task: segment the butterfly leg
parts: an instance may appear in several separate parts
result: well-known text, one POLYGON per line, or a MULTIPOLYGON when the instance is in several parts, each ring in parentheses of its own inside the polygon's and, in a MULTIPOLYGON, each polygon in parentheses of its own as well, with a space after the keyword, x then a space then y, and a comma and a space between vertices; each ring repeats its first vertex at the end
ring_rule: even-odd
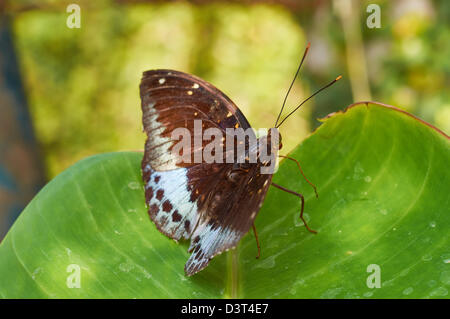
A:
POLYGON ((304 196, 301 194, 288 189, 284 187, 279 185, 272 182, 271 185, 279 189, 294 195, 300 198, 301 200, 301 207, 300 218, 303 222, 308 231, 315 234, 317 233, 317 231, 310 229, 305 220, 303 216, 304 208, 304 196))
POLYGON ((252 226, 256 241, 257 245, 258 253, 256 257, 256 259, 259 259, 260 255, 260 246, 257 233, 256 228, 253 222, 252 226))
POLYGON ((318 197, 318 195, 316 187, 313 183, 311 183, 305 175, 301 167, 299 162, 295 159, 287 156, 279 155, 277 156, 288 159, 294 161, 297 165, 302 175, 307 182, 313 187, 316 197, 317 199, 318 197))

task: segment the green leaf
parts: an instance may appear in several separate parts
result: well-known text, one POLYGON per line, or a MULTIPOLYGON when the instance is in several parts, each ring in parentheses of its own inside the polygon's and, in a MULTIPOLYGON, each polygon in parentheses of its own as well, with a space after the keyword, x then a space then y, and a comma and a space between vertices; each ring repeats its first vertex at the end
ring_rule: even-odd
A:
POLYGON ((113 153, 94 156, 79 162, 52 180, 34 199, 20 216, 0 246, 0 297, 17 298, 218 298, 222 297, 271 298, 447 298, 450 284, 450 248, 448 232, 450 225, 450 169, 450 144, 447 136, 417 119, 394 108, 372 103, 355 105, 344 112, 330 117, 290 155, 299 160, 306 175, 318 187, 318 200, 292 161, 283 160, 273 182, 306 195, 305 215, 310 227, 318 231, 317 236, 308 232, 298 218, 300 205, 298 198, 275 188, 270 190, 256 221, 262 252, 261 258, 256 260, 256 243, 251 233, 245 236, 237 250, 215 257, 206 269, 193 277, 184 277, 183 267, 188 257, 188 242, 176 243, 158 232, 146 213, 140 170, 141 153, 113 153), (69 288, 74 272, 70 265, 78 265, 80 269, 80 288, 69 288), (376 273, 369 265, 379 267, 381 288, 369 288, 366 282, 373 283, 376 273))

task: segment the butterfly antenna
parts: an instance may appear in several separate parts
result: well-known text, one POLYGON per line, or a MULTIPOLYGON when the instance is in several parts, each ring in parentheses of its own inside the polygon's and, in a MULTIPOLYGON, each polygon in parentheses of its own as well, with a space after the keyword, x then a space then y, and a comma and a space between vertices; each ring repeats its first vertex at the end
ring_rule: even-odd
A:
POLYGON ((290 116, 304 104, 309 100, 319 93, 323 90, 329 87, 335 83, 343 77, 340 74, 338 77, 323 87, 318 90, 313 94, 306 99, 284 118, 278 125, 279 126, 274 126, 277 128, 290 116))
POLYGON ((293 80, 292 81, 286 94, 283 102, 282 107, 279 113, 275 124, 274 127, 277 127, 278 120, 279 120, 284 108, 287 98, 294 83, 297 77, 304 60, 308 52, 310 47, 310 43, 308 43, 303 55, 303 56, 296 72, 293 80))

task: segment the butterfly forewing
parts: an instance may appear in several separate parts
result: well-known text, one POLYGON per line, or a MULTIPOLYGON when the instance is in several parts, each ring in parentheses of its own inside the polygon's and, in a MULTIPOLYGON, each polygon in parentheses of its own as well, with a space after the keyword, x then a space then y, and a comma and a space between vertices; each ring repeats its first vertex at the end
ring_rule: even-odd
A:
MULTIPOLYGON (((142 167, 146 199, 150 217, 162 233, 174 239, 191 238, 190 250, 192 254, 185 266, 186 275, 191 275, 206 267, 212 257, 229 248, 236 246, 240 239, 250 228, 265 196, 272 175, 260 174, 257 163, 248 164, 245 170, 236 170, 236 163, 218 163, 194 162, 194 146, 192 142, 190 161, 180 162, 180 158, 172 153, 172 149, 178 141, 172 135, 174 130, 181 127, 187 128, 194 137, 194 120, 201 120, 203 132, 209 128, 217 128, 223 131, 226 140, 226 128, 250 128, 248 121, 231 100, 214 86, 194 76, 173 70, 153 70, 144 73, 140 88, 143 116, 143 124, 147 137, 142 167)), ((201 148, 205 147, 209 141, 202 141, 201 148)))
MULTIPOLYGON (((172 153, 172 149, 177 141, 172 138, 173 131, 178 128, 187 128, 194 134, 194 120, 201 120, 203 131, 213 127, 224 130, 228 127, 241 127, 245 129, 250 127, 248 122, 232 101, 212 85, 199 78, 181 72, 170 70, 152 70, 144 73, 140 88, 141 103, 143 114, 143 127, 149 138, 146 143, 145 161, 150 164, 154 169, 161 170, 173 169, 177 167, 183 167, 192 166, 194 162, 193 156, 189 162, 180 162, 172 153)), ((194 152, 194 145, 191 145, 191 152, 194 152)), ((203 146, 208 143, 204 140, 203 146)))

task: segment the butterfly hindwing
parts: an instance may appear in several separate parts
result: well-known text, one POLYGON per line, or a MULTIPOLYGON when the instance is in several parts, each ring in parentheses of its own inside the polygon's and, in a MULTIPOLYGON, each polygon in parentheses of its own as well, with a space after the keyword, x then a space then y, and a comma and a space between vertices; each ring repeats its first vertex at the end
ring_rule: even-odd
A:
POLYGON ((253 223, 262 204, 271 181, 272 175, 268 174, 260 174, 258 165, 252 165, 248 172, 234 177, 233 181, 228 180, 227 171, 221 174, 217 174, 218 180, 214 186, 209 191, 207 199, 201 203, 200 208, 203 212, 200 217, 198 224, 191 236, 191 244, 189 250, 192 254, 184 267, 187 275, 192 275, 206 267, 211 259, 225 250, 235 247, 243 236, 246 234, 253 223))
POLYGON ((180 168, 172 170, 159 172, 152 169, 150 165, 146 164, 143 169, 143 176, 145 183, 145 193, 148 210, 150 216, 160 232, 171 238, 178 240, 183 237, 187 239, 191 236, 193 228, 197 223, 199 215, 196 202, 191 200, 188 185, 186 168, 180 168))

